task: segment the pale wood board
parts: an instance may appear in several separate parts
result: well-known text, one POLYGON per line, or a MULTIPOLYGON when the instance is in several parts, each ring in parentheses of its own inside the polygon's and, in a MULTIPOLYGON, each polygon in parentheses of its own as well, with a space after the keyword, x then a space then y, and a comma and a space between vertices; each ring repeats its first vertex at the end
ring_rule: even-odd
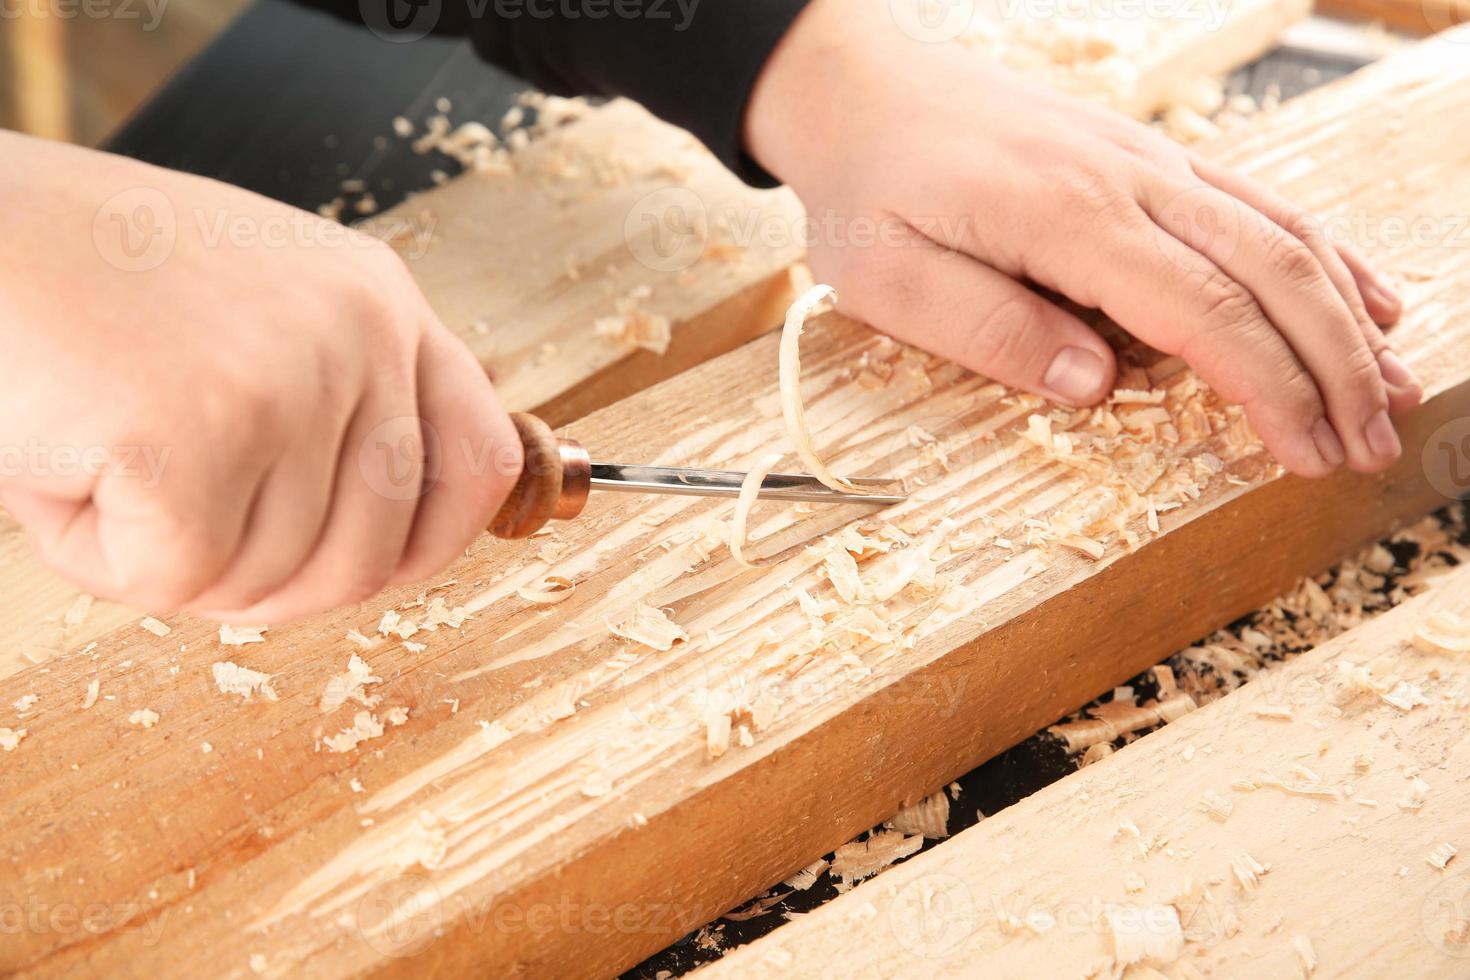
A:
POLYGON ((1114 976, 1121 970, 1106 910, 1119 907, 1145 928, 1162 929, 1163 918, 1146 920, 1144 908, 1173 906, 1186 939, 1177 963, 1168 957, 1148 964, 1170 977, 1199 976, 1304 976, 1298 937, 1308 941, 1322 977, 1464 977, 1470 957, 1470 819, 1470 656, 1415 647, 1414 626, 1427 609, 1453 599, 1470 611, 1470 570, 1460 568, 1429 593, 1253 680, 1243 688, 1049 787, 698 972, 700 979, 774 975, 795 977, 1114 976), (1395 679, 1416 686, 1429 703, 1404 710, 1354 682, 1343 671, 1366 666, 1373 684, 1391 690, 1395 679), (1231 867, 1244 854, 1268 869, 1254 887, 1238 881, 1231 867), (1463 853, 1442 870, 1426 859, 1443 842, 1463 853))
MULTIPOLYGON (((557 531, 563 554, 550 563, 536 557, 547 542, 479 543, 441 594, 471 613, 464 627, 414 635, 422 651, 388 641, 366 654, 388 707, 410 706, 410 719, 346 755, 317 750, 315 735, 347 727, 356 705, 323 716, 316 701, 355 648, 343 638, 349 627, 371 633, 386 600, 270 633, 265 644, 221 649, 211 626, 182 620, 165 640, 133 628, 106 635, 94 655, 63 657, 5 680, 0 704, 36 693, 23 743, 4 759, 2 835, 13 860, 0 873, 0 899, 34 905, 100 900, 134 911, 130 921, 97 937, 54 930, 17 935, 0 952, 3 966, 36 970, 186 972, 205 959, 220 976, 296 969, 317 974, 481 969, 551 976, 604 974, 627 965, 760 890, 1126 677, 1274 596, 1359 543, 1440 502, 1419 461, 1430 432, 1470 412, 1470 250, 1447 241, 1437 246, 1369 250, 1390 270, 1437 269, 1435 278, 1409 282, 1410 315, 1396 342, 1427 385, 1428 403, 1402 424, 1407 456, 1391 474, 1310 483, 1282 477, 1256 452, 1233 453, 1226 432, 1190 449, 1222 452, 1230 465, 1131 554, 1114 542, 1101 562, 1026 543, 1024 519, 1052 515, 1089 483, 1026 447, 1016 433, 1035 404, 919 354, 904 354, 889 386, 872 391, 852 379, 859 356, 882 346, 863 328, 832 315, 809 329, 805 385, 819 444, 837 447, 836 469, 924 477, 909 503, 882 517, 925 529, 947 512, 962 530, 1000 526, 1020 543, 1014 555, 993 544, 938 557, 970 601, 952 607, 895 600, 893 621, 914 639, 913 649, 854 642, 848 667, 825 653, 795 667, 808 628, 792 587, 831 597, 818 563, 805 553, 771 570, 744 571, 699 539, 730 505, 687 500, 597 499, 585 520, 557 531), (752 695, 775 676, 781 705, 750 746, 707 759, 701 698, 752 695), (668 610, 693 638, 662 654, 608 635, 642 599, 668 610), (209 664, 226 658, 275 675, 280 702, 243 704, 214 690, 209 664), (515 590, 554 571, 579 582, 570 600, 533 608, 515 590), (924 467, 904 431, 916 422, 945 437, 954 471, 924 467), (77 710, 89 679, 118 699, 77 710), (151 730, 127 722, 142 707, 162 716, 151 730)), ((1449 216, 1470 210, 1470 149, 1436 122, 1470 112, 1470 69, 1453 42, 1431 44, 1289 106, 1211 151, 1328 213, 1449 216), (1353 120, 1398 116, 1394 138, 1353 120)), ((785 440, 774 402, 775 338, 769 336, 576 423, 571 433, 608 455, 739 468, 785 440)), ((828 511, 800 518, 781 509, 756 523, 808 542, 851 518, 828 511)), ((1128 352, 1145 384, 1187 384, 1179 364, 1128 352)))
MULTIPOLYGON (((520 153, 516 175, 466 174, 372 219, 401 252, 438 314, 470 347, 495 377, 500 397, 512 410, 534 410, 559 426, 734 348, 777 325, 792 296, 793 265, 804 255, 803 210, 789 190, 755 191, 738 182, 685 132, 661 122, 633 103, 619 99, 535 141, 520 153), (651 293, 638 307, 671 318, 671 348, 663 355, 598 338, 593 323, 615 312, 618 299, 644 287, 651 293)), ((1306 1, 1238 0, 1225 6, 1222 24, 1187 19, 1161 24, 1137 19, 1112 22, 1107 35, 1119 46, 1111 61, 1127 60, 1130 86, 1097 95, 1121 109, 1146 116, 1183 82, 1246 62, 1269 47, 1283 26, 1306 15, 1306 1)), ((61 620, 79 597, 76 590, 39 565, 14 523, 0 511, 0 677, 86 644, 146 613, 99 601, 80 623, 63 630, 61 620)), ((1097 90, 1099 64, 1082 64, 1058 71, 1038 64, 1033 71, 1072 91, 1097 90)))

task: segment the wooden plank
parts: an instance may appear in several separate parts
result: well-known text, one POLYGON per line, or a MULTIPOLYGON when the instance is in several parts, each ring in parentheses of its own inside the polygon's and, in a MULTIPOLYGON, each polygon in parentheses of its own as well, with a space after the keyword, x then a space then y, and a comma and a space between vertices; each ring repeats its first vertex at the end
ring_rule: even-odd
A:
POLYGON ((1459 569, 1434 591, 1261 676, 1243 688, 1053 785, 699 972, 701 978, 778 975, 794 977, 1115 976, 1127 966, 1118 956, 1139 930, 1154 929, 1166 951, 1150 964, 1169 976, 1303 976, 1307 949, 1324 977, 1463 977, 1470 952, 1470 874, 1463 853, 1442 870, 1429 860, 1440 844, 1470 850, 1470 726, 1470 656, 1414 646, 1415 627, 1432 609, 1457 603, 1470 626, 1470 570, 1459 569), (1166 942, 1171 914, 1180 920, 1182 945, 1166 942), (1120 949, 1109 926, 1110 908, 1125 937, 1120 949))
MULTIPOLYGON (((1135 466, 1140 445, 1121 446, 1091 474, 1046 458, 1021 436, 1037 403, 916 353, 899 350, 835 315, 812 326, 807 358, 809 414, 840 471, 913 477, 913 498, 881 519, 911 530, 916 544, 865 565, 867 582, 883 584, 932 541, 936 595, 904 593, 871 605, 903 639, 888 643, 823 631, 832 648, 815 649, 797 589, 828 605, 835 597, 820 555, 803 552, 771 570, 735 568, 717 538, 729 504, 684 500, 598 499, 584 521, 524 544, 481 541, 436 594, 468 616, 461 625, 383 639, 368 652, 383 733, 342 754, 323 744, 366 706, 319 710, 321 695, 355 649, 347 630, 373 634, 385 602, 272 632, 257 646, 221 647, 211 626, 183 620, 164 639, 136 629, 107 635, 92 655, 64 657, 0 683, 0 704, 35 694, 24 741, 4 760, 0 901, 47 909, 94 899, 132 914, 98 934, 37 929, 6 942, 0 966, 29 970, 183 972, 205 957, 220 974, 298 969, 316 974, 478 969, 562 976, 606 974, 639 959, 1106 689, 1441 499, 1421 460, 1432 435, 1470 413, 1470 251, 1447 234, 1435 243, 1381 237, 1369 251, 1410 280, 1410 316, 1397 341, 1427 387, 1428 402, 1401 426, 1407 453, 1393 473, 1313 483, 1282 477, 1218 410, 1215 428, 1168 453, 1183 506, 1162 514, 1158 536, 1132 517, 1133 551, 1115 537, 1095 564, 1033 533, 1101 484, 1121 489, 1109 464, 1135 466), (691 638, 661 652, 611 635, 643 602, 666 609, 691 638), (245 703, 215 690, 210 665, 227 659, 273 675, 280 700, 245 703), (754 738, 711 760, 706 747, 709 720, 733 704, 750 704, 754 738), (534 606, 516 592, 551 573, 575 580, 576 592, 559 606, 534 606), (911 441, 914 424, 945 439, 949 473, 911 441), (870 375, 893 369, 887 385, 869 387, 857 367, 867 353, 870 375), (104 700, 77 708, 94 678, 104 700), (391 707, 409 708, 405 724, 391 724, 391 707)), ((1470 149, 1438 123, 1470 111, 1463 36, 1431 44, 1288 107, 1214 151, 1324 211, 1373 223, 1404 215, 1453 217, 1470 209, 1470 149), (1392 141, 1354 119, 1378 118, 1390 96, 1398 122, 1392 141)), ((572 433, 608 455, 742 467, 784 440, 772 388, 776 339, 769 336, 576 423, 572 433)), ((1177 363, 1129 350, 1129 384, 1172 391, 1165 408, 1190 432, 1190 380, 1177 363)), ((811 542, 851 516, 789 508, 760 515, 758 533, 811 542)))
POLYGON ((1470 20, 1470 5, 1460 0, 1319 0, 1318 7, 1321 12, 1354 17, 1381 23, 1389 27, 1420 34, 1433 34, 1470 20))
POLYGON ((374 218, 400 252, 435 310, 493 373, 502 399, 512 410, 530 410, 558 426, 743 343, 777 325, 791 297, 789 268, 803 256, 800 204, 788 189, 756 191, 727 171, 688 133, 660 122, 635 103, 621 99, 543 137, 516 154, 514 172, 470 172, 374 218), (632 295, 639 310, 669 319, 671 344, 663 355, 595 332, 597 319, 618 315, 618 303, 632 295))
MULTIPOLYGON (((512 409, 534 410, 559 426, 731 349, 776 325, 793 295, 791 276, 804 251, 802 208, 788 190, 757 192, 743 186, 683 132, 622 99, 597 110, 522 150, 516 175, 469 174, 382 214, 374 224, 399 249, 436 310, 495 375, 501 399, 512 409), (670 319, 670 348, 662 355, 596 336, 595 320, 616 313, 619 300, 646 289, 638 308, 670 319)), ((1270 46, 1283 25, 1306 15, 1307 1, 1236 0, 1221 7, 1222 23, 1185 19, 1160 24, 1128 18, 1097 24, 1099 58, 1056 65, 1045 50, 1051 27, 1039 31, 1014 22, 984 50, 1005 52, 1018 66, 1070 91, 1092 94, 1119 108, 1145 116, 1188 80, 1243 64, 1270 46)), ((0 678, 69 649, 76 650, 142 615, 114 604, 96 603, 81 623, 63 626, 80 594, 37 563, 12 520, 0 514, 0 678)))
POLYGON ((1107 0, 1030 7, 1003 0, 988 0, 978 6, 983 15, 959 41, 1063 90, 1145 119, 1181 101, 1192 104, 1197 83, 1249 63, 1274 47, 1283 31, 1311 14, 1312 0, 1234 0, 1223 5, 1199 4, 1181 5, 1172 16, 1150 17, 1141 8, 1133 15, 1107 0))

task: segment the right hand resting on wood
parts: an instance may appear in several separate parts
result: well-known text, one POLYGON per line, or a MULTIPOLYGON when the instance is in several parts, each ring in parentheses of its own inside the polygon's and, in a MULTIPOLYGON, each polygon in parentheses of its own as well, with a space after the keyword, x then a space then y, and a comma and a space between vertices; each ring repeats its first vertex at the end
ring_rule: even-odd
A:
POLYGON ((183 610, 237 622, 278 622, 366 598, 388 585, 439 573, 484 529, 520 473, 520 445, 487 377, 469 351, 438 321, 395 253, 375 239, 239 189, 92 151, 0 132, 0 155, 17 179, 0 186, 0 217, 10 258, 0 270, 0 387, 7 399, 0 421, 0 502, 22 523, 43 560, 80 588, 148 612, 183 610))

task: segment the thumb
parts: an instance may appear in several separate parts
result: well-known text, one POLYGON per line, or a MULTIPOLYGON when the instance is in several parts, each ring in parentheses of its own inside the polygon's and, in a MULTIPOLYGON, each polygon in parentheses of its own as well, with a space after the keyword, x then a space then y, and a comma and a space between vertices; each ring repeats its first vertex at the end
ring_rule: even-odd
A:
POLYGON ((882 331, 1001 382, 1070 406, 1094 405, 1113 389, 1117 363, 1109 345, 1081 320, 1010 277, 970 257, 927 242, 887 250, 881 262, 887 275, 865 270, 862 283, 849 286, 843 297, 851 297, 853 312, 882 331))

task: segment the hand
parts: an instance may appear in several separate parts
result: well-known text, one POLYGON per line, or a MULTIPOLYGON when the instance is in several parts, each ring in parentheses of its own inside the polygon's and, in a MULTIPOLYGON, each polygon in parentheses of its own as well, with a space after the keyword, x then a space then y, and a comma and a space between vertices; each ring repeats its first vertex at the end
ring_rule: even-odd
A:
POLYGON ((1330 245, 1297 208, 1235 173, 1210 164, 1140 123, 1074 98, 1043 90, 958 44, 922 44, 897 31, 883 4, 864 0, 814 0, 772 56, 753 92, 746 119, 746 145, 759 162, 795 189, 813 215, 835 215, 882 228, 877 246, 860 248, 830 235, 810 249, 812 270, 841 291, 845 307, 875 327, 996 379, 1070 405, 1094 405, 1113 387, 1117 364, 1108 345, 1081 321, 1022 284, 1029 281, 1103 312, 1140 340, 1185 360, 1221 397, 1242 405, 1265 445, 1294 473, 1320 478, 1344 462, 1362 473, 1385 470, 1403 451, 1389 413, 1410 409, 1423 397, 1418 383, 1387 345, 1381 329, 1400 316, 1400 301, 1356 253, 1330 245))
POLYGON ((0 387, 7 399, 0 423, 0 501, 22 523, 43 560, 82 589, 148 611, 184 610, 236 622, 277 622, 367 598, 386 585, 425 578, 446 566, 484 529, 520 472, 520 446, 482 368, 436 318, 395 253, 369 236, 226 185, 79 148, 0 133, 0 152, 14 176, 0 187, 0 228, 11 250, 0 274, 0 387))

